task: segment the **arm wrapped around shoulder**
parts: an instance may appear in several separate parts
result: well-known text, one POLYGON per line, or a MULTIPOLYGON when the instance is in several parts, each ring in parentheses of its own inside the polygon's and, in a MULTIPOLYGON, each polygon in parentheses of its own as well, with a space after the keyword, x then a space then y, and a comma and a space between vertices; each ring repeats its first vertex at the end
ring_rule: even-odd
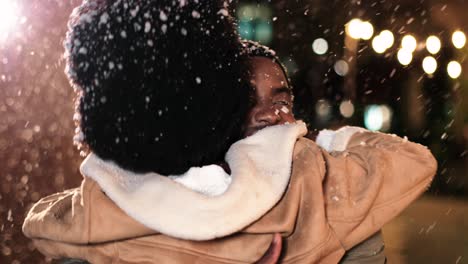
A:
POLYGON ((362 241, 382 228, 384 224, 394 218, 427 189, 436 172, 437 163, 430 151, 424 146, 393 135, 367 131, 361 128, 345 127, 335 131, 329 131, 321 132, 317 138, 317 143, 330 153, 323 151, 323 155, 326 163, 326 174, 324 180, 324 192, 327 216, 330 224, 340 239, 344 247, 348 249, 362 241))

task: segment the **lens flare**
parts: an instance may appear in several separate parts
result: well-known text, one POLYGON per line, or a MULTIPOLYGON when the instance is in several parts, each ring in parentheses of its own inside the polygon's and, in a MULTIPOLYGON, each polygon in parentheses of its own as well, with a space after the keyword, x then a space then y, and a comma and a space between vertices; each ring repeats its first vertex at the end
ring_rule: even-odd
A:
POLYGON ((13 30, 15 26, 19 23, 20 9, 16 1, 12 0, 0 0, 0 41, 5 40, 13 30))

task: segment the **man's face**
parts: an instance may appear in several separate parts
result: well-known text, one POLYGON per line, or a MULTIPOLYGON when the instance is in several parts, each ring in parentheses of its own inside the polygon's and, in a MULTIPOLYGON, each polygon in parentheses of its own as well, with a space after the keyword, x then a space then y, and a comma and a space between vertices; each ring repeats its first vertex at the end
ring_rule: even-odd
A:
POLYGON ((280 66, 271 59, 263 57, 253 57, 251 60, 253 73, 251 81, 255 96, 253 106, 250 110, 245 126, 246 127, 245 136, 251 136, 259 130, 265 127, 275 125, 296 122, 292 112, 292 95, 288 85, 287 79, 280 66))

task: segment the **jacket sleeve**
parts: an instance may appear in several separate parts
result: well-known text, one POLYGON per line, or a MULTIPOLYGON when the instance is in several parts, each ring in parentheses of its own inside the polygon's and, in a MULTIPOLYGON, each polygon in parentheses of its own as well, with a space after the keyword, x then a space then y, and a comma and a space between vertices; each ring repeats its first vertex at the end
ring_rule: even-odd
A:
POLYGON ((42 241, 59 241, 65 243, 84 245, 90 243, 99 243, 111 240, 125 239, 158 233, 156 231, 149 229, 127 215, 119 208, 102 192, 97 183, 88 177, 84 177, 81 187, 69 190, 43 198, 32 207, 26 217, 22 228, 24 235, 29 238, 36 239, 38 244, 42 241))
POLYGON ((426 190, 436 172, 437 164, 431 153, 426 147, 392 135, 368 131, 361 128, 351 127, 345 127, 335 131, 322 131, 317 138, 317 144, 323 147, 322 153, 325 161, 325 173, 323 181, 323 188, 326 213, 329 223, 346 250, 351 248, 364 240, 382 228, 384 224, 394 218, 422 193, 426 190))

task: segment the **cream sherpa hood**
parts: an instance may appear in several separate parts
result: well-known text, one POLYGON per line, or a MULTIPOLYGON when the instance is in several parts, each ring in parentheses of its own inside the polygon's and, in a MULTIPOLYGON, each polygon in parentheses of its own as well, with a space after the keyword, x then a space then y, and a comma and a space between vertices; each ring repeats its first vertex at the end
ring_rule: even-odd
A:
POLYGON ((193 240, 207 240, 225 236, 240 230, 261 217, 279 201, 288 185, 291 172, 292 155, 296 140, 307 132, 304 122, 268 127, 251 136, 233 144, 226 155, 226 161, 231 169, 231 175, 226 174, 221 167, 214 165, 191 169, 183 175, 166 177, 155 173, 137 174, 122 169, 112 162, 104 161, 94 154, 90 154, 81 165, 82 174, 95 180, 106 194, 124 211, 130 216, 148 227, 174 237, 193 240))

